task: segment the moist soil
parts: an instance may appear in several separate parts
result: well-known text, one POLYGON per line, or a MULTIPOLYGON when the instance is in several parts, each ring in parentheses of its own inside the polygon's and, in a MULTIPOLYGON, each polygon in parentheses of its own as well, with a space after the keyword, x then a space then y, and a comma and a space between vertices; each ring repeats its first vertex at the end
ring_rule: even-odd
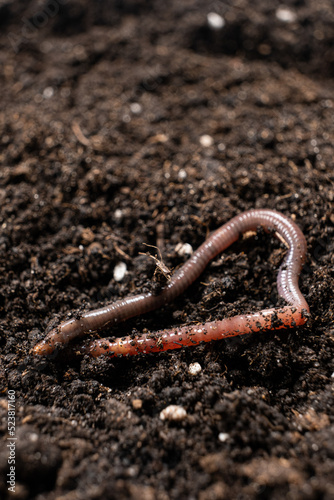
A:
MULTIPOLYGON (((334 8, 331 0, 287 0, 284 9, 279 1, 243 0, 207 3, 203 0, 93 2, 72 0, 32 1, 0 1, 0 83, 0 220, 1 405, 0 496, 4 499, 134 499, 138 500, 199 499, 334 499, 334 405, 333 248, 334 32, 334 8), (159 289, 168 277, 157 274, 157 258, 172 272, 188 259, 179 246, 188 243, 194 250, 215 229, 243 210, 254 208, 274 208, 296 221, 307 237, 308 255, 299 284, 310 306, 311 318, 305 327, 227 339, 195 347, 124 359, 92 359, 77 353, 85 338, 47 358, 34 358, 31 349, 54 327, 66 319, 130 295, 159 289), (159 413, 170 405, 180 405, 187 413, 179 420, 162 420, 159 413), (9 435, 8 399, 15 414, 15 436, 9 435), (14 459, 15 491, 9 491, 9 458, 14 459), (120 262, 127 270, 121 278, 114 272, 120 262), (191 363, 199 363, 201 372, 191 375, 191 363)), ((217 319, 280 305, 275 283, 278 268, 286 252, 284 244, 262 230, 237 242, 208 266, 200 278, 174 303, 101 333, 101 337, 121 336, 217 319)))

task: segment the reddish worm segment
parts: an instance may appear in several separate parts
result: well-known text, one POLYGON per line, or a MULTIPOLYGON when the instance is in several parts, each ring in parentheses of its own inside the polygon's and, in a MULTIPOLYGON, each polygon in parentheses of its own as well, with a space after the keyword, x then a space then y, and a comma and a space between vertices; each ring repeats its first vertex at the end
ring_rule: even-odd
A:
POLYGON ((34 355, 47 355, 52 353, 58 345, 67 343, 77 337, 94 332, 98 332, 127 319, 157 309, 172 301, 194 282, 213 258, 228 247, 247 231, 255 231, 260 225, 268 232, 272 230, 287 243, 288 250, 284 260, 279 269, 277 281, 278 294, 289 304, 283 307, 272 308, 249 314, 240 315, 218 321, 158 331, 153 334, 144 334, 134 337, 125 337, 114 340, 102 339, 92 341, 83 351, 95 357, 105 354, 112 357, 164 351, 198 344, 204 341, 209 341, 261 331, 291 328, 306 323, 309 311, 309 307, 298 286, 299 275, 306 256, 306 240, 300 229, 293 221, 276 211, 264 209, 257 209, 247 211, 236 216, 213 233, 193 254, 190 258, 172 277, 169 283, 160 294, 145 293, 123 299, 99 309, 82 314, 80 318, 63 322, 33 348, 34 355))

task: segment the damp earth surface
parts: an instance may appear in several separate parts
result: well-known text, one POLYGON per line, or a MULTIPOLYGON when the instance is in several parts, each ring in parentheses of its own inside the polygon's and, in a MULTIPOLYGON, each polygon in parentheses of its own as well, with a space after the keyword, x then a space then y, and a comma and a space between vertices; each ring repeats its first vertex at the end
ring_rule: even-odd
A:
MULTIPOLYGON (((334 125, 334 9, 331 0, 278 1, 244 0, 208 3, 202 0, 97 2, 69 0, 4 2, 0 3, 0 225, 0 371, 1 399, 0 497, 24 500, 87 499, 188 500, 260 499, 327 500, 334 499, 334 295, 334 190, 333 161, 334 125), (310 306, 311 320, 302 328, 245 336, 167 353, 121 359, 94 359, 76 354, 85 338, 48 358, 33 358, 31 348, 61 321, 129 295, 152 290, 158 294, 171 275, 204 240, 215 229, 235 215, 251 208, 273 208, 292 218, 304 230, 309 252, 299 284, 310 306), (8 402, 12 393, 11 410, 15 412, 15 491, 9 491, 8 402)), ((99 334, 112 337, 219 319, 277 305, 276 274, 287 249, 275 237, 260 230, 232 246, 210 264, 200 278, 172 304, 99 334)))

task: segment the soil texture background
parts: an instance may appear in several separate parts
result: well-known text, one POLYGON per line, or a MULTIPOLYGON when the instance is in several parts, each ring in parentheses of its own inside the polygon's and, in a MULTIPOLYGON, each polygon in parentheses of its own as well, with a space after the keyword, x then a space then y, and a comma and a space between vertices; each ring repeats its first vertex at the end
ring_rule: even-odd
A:
MULTIPOLYGON (((278 0, 176 1, 4 0, 0 2, 0 315, 1 446, 0 451, 0 496, 4 499, 70 500, 75 499, 198 500, 257 499, 334 500, 334 211, 334 48, 334 7, 331 0, 287 0, 283 6, 278 0), (211 232, 233 216, 251 208, 273 208, 292 218, 302 229, 308 242, 308 257, 299 282, 310 307, 312 316, 306 327, 235 338, 187 349, 125 359, 92 359, 65 348, 49 358, 35 358, 30 350, 47 332, 69 317, 159 286, 154 257, 159 257, 172 272, 186 261, 179 244, 189 244, 195 250, 211 232), (15 397, 15 492, 9 491, 8 389, 15 397), (182 405, 187 415, 179 421, 162 420, 159 413, 170 405, 182 405), (121 262, 126 271, 120 281, 114 271, 121 262), (193 376, 190 364, 198 362, 202 370, 193 376)), ((279 303, 275 284, 278 267, 287 251, 282 243, 260 230, 254 236, 240 240, 212 262, 201 276, 178 300, 162 309, 130 320, 100 336, 120 336, 218 319, 274 306, 279 303)))

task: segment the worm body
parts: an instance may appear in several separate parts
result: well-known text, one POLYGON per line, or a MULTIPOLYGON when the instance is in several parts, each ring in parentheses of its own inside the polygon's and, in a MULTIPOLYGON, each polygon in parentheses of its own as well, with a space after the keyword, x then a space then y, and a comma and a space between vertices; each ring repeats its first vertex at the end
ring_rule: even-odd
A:
POLYGON ((126 298, 101 308, 85 313, 79 318, 63 322, 34 347, 33 354, 40 355, 51 354, 59 344, 65 344, 75 338, 89 333, 101 331, 129 318, 154 310, 172 301, 194 282, 213 258, 232 244, 245 232, 262 227, 267 231, 273 231, 284 240, 288 248, 285 258, 279 269, 277 281, 278 293, 289 304, 280 308, 272 308, 249 314, 236 316, 218 321, 172 329, 158 331, 153 334, 144 334, 134 337, 125 337, 111 341, 104 339, 93 341, 84 350, 94 357, 106 354, 110 356, 131 355, 175 349, 185 346, 197 345, 201 342, 261 331, 295 327, 304 324, 308 317, 309 307, 298 286, 299 275, 306 256, 306 240, 300 229, 293 221, 276 211, 263 209, 248 210, 236 216, 213 233, 194 253, 189 259, 172 277, 170 282, 158 296, 148 293, 126 298))

